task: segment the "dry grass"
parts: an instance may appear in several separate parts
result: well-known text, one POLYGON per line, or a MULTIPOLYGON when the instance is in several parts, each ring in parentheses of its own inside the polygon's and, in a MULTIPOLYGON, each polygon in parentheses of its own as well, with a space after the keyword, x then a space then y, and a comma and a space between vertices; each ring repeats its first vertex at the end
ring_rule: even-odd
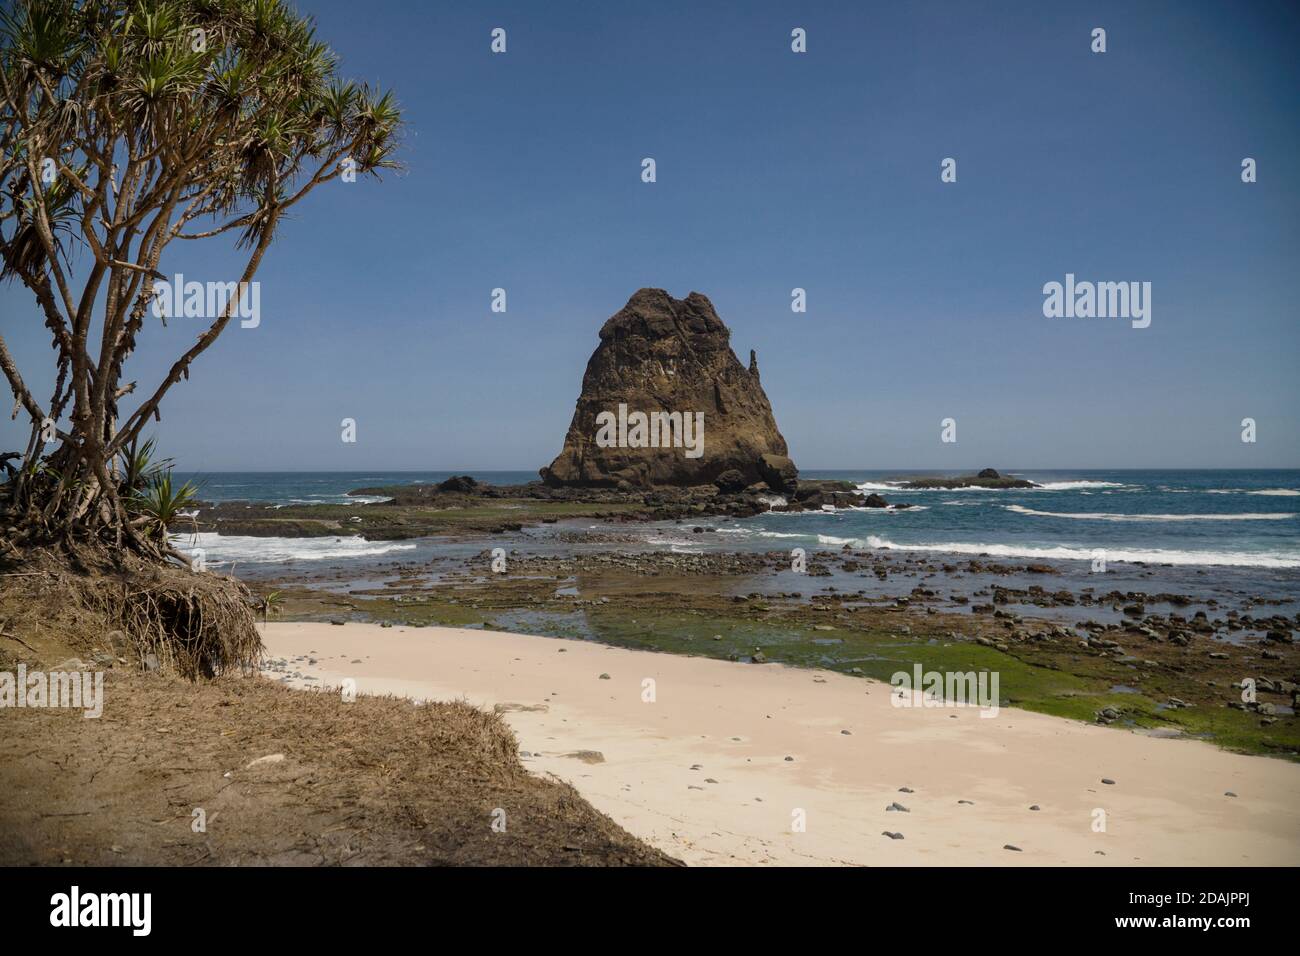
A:
POLYGON ((262 648, 250 615, 229 610, 242 589, 228 588, 224 579, 171 569, 122 572, 27 562, 24 568, 0 567, 0 625, 0 670, 13 671, 18 663, 107 671, 102 717, 86 720, 78 709, 0 708, 0 864, 186 865, 241 864, 665 865, 673 861, 623 831, 563 782, 531 776, 518 761, 516 739, 502 718, 461 703, 413 704, 406 699, 363 697, 346 703, 338 693, 292 690, 241 670, 254 664, 262 648), (158 655, 162 671, 143 674, 138 665, 148 653, 158 655), (192 830, 195 808, 205 811, 206 832, 192 830), (505 833, 490 827, 497 810, 504 811, 505 833), (256 759, 277 753, 283 758, 250 767, 256 759))
POLYGON ((514 736, 501 718, 459 702, 415 705, 405 699, 361 697, 349 704, 337 693, 292 691, 259 677, 193 682, 157 675, 109 673, 102 718, 86 719, 73 710, 0 710, 0 864, 112 864, 663 865, 673 861, 626 833, 562 782, 533 776, 519 763, 514 736), (191 831, 194 808, 205 810, 207 832, 191 831), (493 813, 505 811, 505 833, 492 830, 493 813), (254 760, 275 753, 284 758, 249 767, 254 760))
POLYGON ((191 679, 255 671, 263 651, 253 612, 254 597, 243 584, 233 579, 119 555, 111 557, 99 552, 54 553, 44 550, 0 563, 0 601, 8 616, 9 630, 62 643, 78 651, 103 651, 191 679))

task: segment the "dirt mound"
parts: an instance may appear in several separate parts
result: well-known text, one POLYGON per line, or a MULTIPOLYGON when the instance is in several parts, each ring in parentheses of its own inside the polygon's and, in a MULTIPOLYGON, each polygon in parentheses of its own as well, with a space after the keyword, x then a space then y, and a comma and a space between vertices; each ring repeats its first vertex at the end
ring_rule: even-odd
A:
POLYGON ((253 671, 261 660, 262 644, 255 625, 253 592, 235 579, 120 554, 112 556, 90 549, 61 553, 43 549, 0 561, 0 643, 11 653, 49 662, 68 654, 101 655, 138 666, 194 678, 253 671))
POLYGON ((413 704, 406 699, 361 697, 348 704, 339 693, 292 691, 256 676, 195 682, 154 674, 110 672, 104 686, 103 716, 93 720, 72 709, 0 708, 0 865, 214 865, 279 864, 312 865, 668 865, 674 861, 637 840, 590 806, 568 785, 530 775, 518 761, 516 739, 500 717, 460 703, 413 704))

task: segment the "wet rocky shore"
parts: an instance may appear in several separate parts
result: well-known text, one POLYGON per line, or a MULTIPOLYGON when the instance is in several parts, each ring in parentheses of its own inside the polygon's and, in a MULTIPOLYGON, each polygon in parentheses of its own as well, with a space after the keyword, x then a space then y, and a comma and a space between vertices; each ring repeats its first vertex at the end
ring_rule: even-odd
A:
POLYGON ((262 593, 277 592, 277 612, 286 619, 357 620, 412 626, 437 624, 589 639, 618 645, 752 662, 824 668, 883 680, 920 662, 930 670, 996 670, 1008 704, 1149 733, 1202 736, 1234 749, 1294 757, 1300 750, 1294 713, 1300 688, 1300 656, 1294 645, 1300 614, 1275 599, 1248 593, 1222 598, 1150 589, 1106 587, 1104 574, 1093 585, 1077 586, 1067 570, 1045 563, 890 554, 850 549, 811 552, 797 571, 788 551, 683 553, 632 550, 636 536, 611 529, 565 532, 568 553, 533 554, 530 539, 515 535, 494 548, 492 537, 459 554, 379 563, 363 573, 354 566, 267 575, 252 582, 262 593))
POLYGON ((396 485, 356 488, 349 493, 359 499, 358 504, 316 504, 282 505, 242 501, 199 503, 196 516, 182 529, 231 535, 305 537, 355 535, 370 540, 399 540, 442 534, 517 531, 529 523, 553 523, 572 516, 634 522, 752 516, 768 511, 795 512, 833 508, 907 508, 907 504, 892 505, 878 494, 862 494, 848 481, 800 479, 776 490, 764 481, 738 488, 723 476, 718 483, 688 487, 661 487, 648 490, 556 487, 537 481, 519 485, 489 485, 462 475, 437 484, 396 485))

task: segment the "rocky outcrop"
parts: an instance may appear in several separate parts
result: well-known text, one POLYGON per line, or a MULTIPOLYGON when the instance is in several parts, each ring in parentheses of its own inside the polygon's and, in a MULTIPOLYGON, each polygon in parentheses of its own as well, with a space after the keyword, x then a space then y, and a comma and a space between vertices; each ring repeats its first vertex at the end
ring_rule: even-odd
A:
POLYGON ((763 481, 772 489, 779 491, 793 491, 797 487, 798 471, 791 459, 783 454, 764 454, 759 458, 758 467, 763 481))
POLYGON ((976 487, 990 489, 1012 489, 1035 488, 1039 486, 1033 482, 1003 475, 993 468, 985 468, 975 475, 948 477, 931 477, 917 478, 906 481, 901 487, 908 489, 956 489, 976 487))
POLYGON ((797 487, 797 473, 760 382, 756 354, 751 351, 747 369, 730 348, 730 333, 707 297, 694 291, 680 301, 661 289, 640 289, 600 330, 600 343, 587 364, 576 408, 559 456, 539 473, 549 486, 636 488, 705 485, 719 480, 728 490, 763 482, 773 491, 790 492, 797 487))
POLYGON ((479 482, 471 476, 465 475, 461 476, 454 476, 438 484, 436 488, 439 492, 452 493, 474 494, 480 487, 479 482))

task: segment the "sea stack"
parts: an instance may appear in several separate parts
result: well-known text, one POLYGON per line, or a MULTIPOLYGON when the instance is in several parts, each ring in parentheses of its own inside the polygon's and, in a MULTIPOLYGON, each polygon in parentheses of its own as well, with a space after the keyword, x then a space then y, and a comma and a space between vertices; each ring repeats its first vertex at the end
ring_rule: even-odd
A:
POLYGON ((558 486, 644 488, 701 485, 718 482, 741 487, 764 482, 775 492, 795 491, 798 475, 760 382, 756 354, 751 351, 748 369, 740 362, 730 347, 730 332, 707 297, 694 291, 679 301, 662 289, 642 288, 600 328, 600 342, 588 362, 576 408, 559 456, 539 473, 547 484, 558 486))

